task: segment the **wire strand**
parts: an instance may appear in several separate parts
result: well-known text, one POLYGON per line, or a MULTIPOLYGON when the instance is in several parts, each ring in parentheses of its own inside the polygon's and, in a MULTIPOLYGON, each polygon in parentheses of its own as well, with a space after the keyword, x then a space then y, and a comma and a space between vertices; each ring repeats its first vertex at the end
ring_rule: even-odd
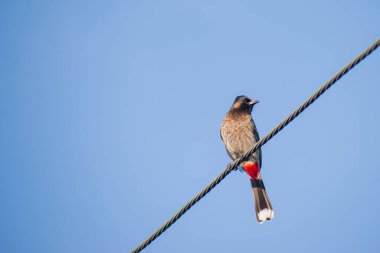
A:
POLYGON ((243 162, 249 159, 250 156, 258 149, 266 143, 285 127, 314 102, 328 89, 333 85, 342 77, 380 46, 380 38, 378 40, 337 73, 336 75, 323 85, 308 99, 284 120, 280 123, 262 139, 257 142, 254 146, 241 157, 228 164, 224 171, 217 177, 204 189, 194 197, 184 206, 169 220, 148 238, 132 251, 132 253, 140 252, 172 225, 185 213, 224 179, 230 172, 234 170, 243 162))

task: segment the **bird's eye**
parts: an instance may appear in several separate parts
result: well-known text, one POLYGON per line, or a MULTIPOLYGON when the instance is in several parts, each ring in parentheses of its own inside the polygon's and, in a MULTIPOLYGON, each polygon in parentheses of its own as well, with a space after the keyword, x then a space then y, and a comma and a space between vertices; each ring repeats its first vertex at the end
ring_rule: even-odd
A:
POLYGON ((249 99, 245 99, 244 102, 246 104, 250 102, 250 100, 249 99))

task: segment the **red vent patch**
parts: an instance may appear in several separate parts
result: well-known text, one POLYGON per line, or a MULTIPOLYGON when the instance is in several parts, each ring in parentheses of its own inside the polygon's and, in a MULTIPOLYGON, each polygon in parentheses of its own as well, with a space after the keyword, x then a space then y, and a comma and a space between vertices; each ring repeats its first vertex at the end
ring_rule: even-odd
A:
POLYGON ((252 179, 257 179, 259 176, 259 167, 257 163, 245 163, 243 167, 246 172, 250 177, 252 179))

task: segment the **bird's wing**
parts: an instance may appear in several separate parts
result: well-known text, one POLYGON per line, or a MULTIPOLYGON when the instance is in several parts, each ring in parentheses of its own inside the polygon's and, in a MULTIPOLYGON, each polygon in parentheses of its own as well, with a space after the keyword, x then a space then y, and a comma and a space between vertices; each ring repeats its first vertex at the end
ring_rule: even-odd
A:
MULTIPOLYGON (((253 130, 254 137, 255 139, 255 143, 257 143, 260 139, 259 135, 254 122, 252 118, 253 130)), ((260 148, 255 152, 257 153, 258 161, 260 169, 261 169, 262 165, 262 155, 261 148, 260 148)))

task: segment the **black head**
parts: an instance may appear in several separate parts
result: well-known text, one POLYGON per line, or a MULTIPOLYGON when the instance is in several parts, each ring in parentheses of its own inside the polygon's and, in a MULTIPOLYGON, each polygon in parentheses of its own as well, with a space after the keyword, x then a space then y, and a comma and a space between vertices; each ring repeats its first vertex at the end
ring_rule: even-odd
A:
POLYGON ((254 105, 258 103, 260 101, 256 100, 253 100, 247 97, 248 96, 240 95, 242 96, 237 96, 232 106, 231 110, 235 110, 251 112, 254 105))

